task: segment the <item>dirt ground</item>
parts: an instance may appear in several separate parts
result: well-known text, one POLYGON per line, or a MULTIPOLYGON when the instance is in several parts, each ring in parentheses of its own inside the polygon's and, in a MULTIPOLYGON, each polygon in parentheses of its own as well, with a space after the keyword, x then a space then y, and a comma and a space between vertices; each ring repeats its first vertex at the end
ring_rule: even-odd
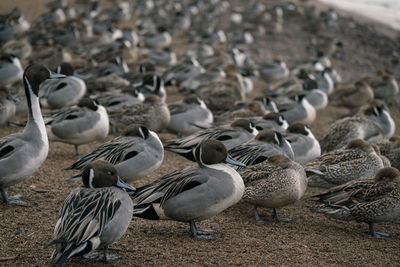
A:
MULTIPOLYGON (((108 263, 79 259, 72 259, 67 262, 67 266, 84 266, 203 265, 225 266, 230 265, 343 266, 400 266, 400 220, 376 225, 376 230, 390 233, 392 238, 386 239, 373 238, 368 233, 368 226, 364 224, 331 220, 319 214, 312 214, 307 207, 312 204, 308 199, 311 195, 324 191, 319 189, 309 188, 303 200, 292 206, 279 210, 281 216, 294 218, 291 223, 276 223, 269 225, 259 225, 255 223, 251 206, 244 203, 239 203, 213 218, 198 223, 199 228, 210 228, 215 230, 214 241, 197 241, 189 237, 189 225, 170 221, 150 221, 134 218, 131 223, 127 232, 120 240, 111 246, 110 252, 121 255, 121 259, 108 263)), ((52 248, 44 248, 45 244, 51 240, 57 214, 64 200, 71 190, 80 184, 64 182, 64 178, 69 177, 73 172, 60 170, 76 161, 73 146, 60 143, 51 143, 48 158, 37 173, 25 181, 7 190, 10 195, 23 194, 23 200, 29 202, 28 207, 10 206, 0 203, 0 266, 48 266, 52 248)), ((279 58, 285 60, 290 68, 303 61, 313 59, 308 49, 311 39, 321 35, 335 37, 342 41, 343 47, 333 58, 333 63, 345 82, 352 81, 371 73, 380 68, 389 69, 400 82, 399 55, 400 51, 399 34, 385 29, 390 36, 382 34, 377 25, 362 23, 354 23, 354 19, 349 15, 340 18, 340 26, 326 31, 322 29, 316 34, 312 27, 314 22, 306 14, 285 19, 283 32, 279 34, 271 34, 263 36, 259 44, 250 46, 249 51, 260 60, 269 60, 279 58)), ((330 123, 340 116, 347 113, 348 109, 328 106, 325 110, 318 112, 317 120, 310 126, 318 139, 322 137, 330 123)), ((5 13, 17 6, 21 9, 30 21, 44 11, 43 1, 19 1, 1 0, 0 5, 0 12, 5 13)), ((192 163, 166 150, 163 165, 150 176, 134 185, 139 186, 176 169, 192 163)), ((400 126, 399 97, 388 102, 396 124, 400 126)), ((0 138, 21 129, 13 127, 0 127, 0 138)), ((172 102, 179 98, 174 87, 168 87, 168 102, 172 102)), ((82 153, 89 152, 101 143, 94 143, 80 147, 82 153)), ((265 88, 266 84, 258 82, 254 96, 265 88)), ((161 139, 166 140, 175 136, 168 133, 161 133, 161 139)), ((272 210, 260 209, 262 215, 270 217, 272 210)), ((315 2, 295 1, 299 5, 311 5, 315 2)), ((19 115, 15 120, 24 120, 26 115, 19 115)), ((269 7, 279 1, 266 1, 269 7)), ((321 4, 317 4, 317 8, 324 8, 321 4)))

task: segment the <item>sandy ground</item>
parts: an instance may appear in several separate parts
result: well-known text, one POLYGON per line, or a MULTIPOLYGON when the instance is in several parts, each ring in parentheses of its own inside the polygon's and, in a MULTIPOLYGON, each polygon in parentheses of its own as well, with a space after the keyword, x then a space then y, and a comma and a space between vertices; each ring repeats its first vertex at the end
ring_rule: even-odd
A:
MULTIPOLYGON (((259 225, 255 223, 251 207, 243 203, 234 206, 215 217, 198 224, 200 228, 211 228, 215 230, 214 241, 196 241, 189 237, 189 228, 187 224, 167 221, 155 222, 134 218, 126 234, 116 243, 111 246, 111 253, 119 254, 122 259, 105 264, 100 261, 73 259, 67 262, 69 266, 81 265, 90 266, 197 265, 245 265, 348 266, 400 266, 400 221, 376 225, 376 230, 390 233, 392 237, 388 239, 377 239, 368 235, 368 225, 330 220, 323 216, 311 213, 307 207, 313 203, 308 201, 310 196, 323 190, 310 188, 302 200, 295 205, 280 210, 280 215, 293 218, 292 223, 276 223, 269 225, 259 225)), ((71 190, 80 184, 67 183, 63 179, 74 173, 60 170, 75 161, 73 146, 51 142, 49 156, 38 172, 29 179, 7 190, 10 195, 18 193, 23 195, 23 200, 29 202, 29 207, 9 206, 0 203, 0 266, 48 266, 52 249, 43 246, 51 240, 57 214, 64 200, 71 190)), ((252 46, 249 50, 261 60, 269 60, 279 57, 286 61, 290 67, 312 58, 307 48, 312 38, 321 35, 340 38, 344 46, 333 59, 334 65, 343 77, 344 81, 353 81, 380 68, 385 68, 396 74, 399 81, 400 70, 398 54, 400 50, 399 42, 376 31, 373 27, 363 23, 351 28, 353 20, 342 18, 340 26, 329 30, 319 29, 315 30, 312 20, 305 14, 301 16, 294 16, 285 20, 284 31, 278 35, 270 34, 262 37, 262 47, 252 46)), ((321 138, 331 122, 349 110, 330 106, 318 114, 317 120, 311 126, 317 138, 321 138)), ((192 163, 170 152, 165 152, 165 160, 161 167, 151 175, 135 185, 139 186, 176 169, 192 163)), ((0 5, 1 12, 6 12, 16 6, 20 7, 30 20, 45 10, 42 5, 43 1, 7 1, 1 0, 0 5)), ((392 100, 389 105, 396 124, 400 126, 399 98, 392 100)), ((0 127, 0 138, 20 129, 11 127, 0 127)), ((168 103, 177 99, 176 88, 170 87, 168 91, 168 103)), ((101 143, 94 143, 81 146, 81 152, 87 153, 101 143)), ((260 209, 262 215, 270 217, 271 210, 260 209)), ((257 83, 256 93, 265 88, 265 84, 257 83)), ((160 137, 165 140, 174 136, 163 132, 160 137)), ((24 120, 26 116, 20 115, 15 120, 24 120)), ((278 1, 267 1, 271 5, 278 1)))

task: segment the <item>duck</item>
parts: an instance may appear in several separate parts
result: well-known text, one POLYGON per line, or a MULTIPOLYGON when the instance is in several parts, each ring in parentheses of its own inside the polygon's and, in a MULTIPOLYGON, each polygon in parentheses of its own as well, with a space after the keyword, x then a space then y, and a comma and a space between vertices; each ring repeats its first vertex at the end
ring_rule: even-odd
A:
POLYGON ((330 188, 362 177, 372 177, 379 169, 384 167, 384 163, 379 155, 371 144, 364 140, 360 139, 355 139, 350 141, 344 149, 324 154, 309 162, 304 165, 308 178, 308 182, 309 186, 326 188, 330 188))
POLYGON ((168 140, 164 146, 164 149, 178 154, 192 161, 196 161, 195 160, 192 150, 199 144, 203 141, 209 139, 215 139, 222 142, 225 146, 227 150, 229 150, 237 146, 254 138, 258 133, 258 131, 250 121, 246 119, 237 119, 228 127, 212 127, 208 129, 202 130, 195 133, 182 138, 168 140))
POLYGON ((165 102, 166 100, 167 94, 164 86, 164 82, 162 78, 158 75, 149 73, 151 74, 144 74, 141 79, 141 81, 135 84, 135 88, 146 97, 147 96, 151 94, 157 95, 160 97, 161 101, 165 102))
POLYGON ((300 94, 293 97, 294 101, 279 105, 278 106, 279 111, 284 117, 289 124, 296 122, 301 122, 307 124, 311 124, 316 118, 316 112, 315 108, 311 105, 307 99, 304 94, 300 94))
POLYGON ((290 72, 285 62, 280 60, 275 60, 274 62, 268 63, 262 64, 262 65, 258 67, 258 71, 260 78, 266 81, 267 82, 273 82, 281 80, 288 77, 290 73, 290 72))
POLYGON ((114 111, 110 113, 110 122, 115 131, 120 132, 124 131, 128 127, 132 124, 140 124, 145 126, 152 131, 159 132, 167 127, 170 120, 170 115, 169 110, 167 105, 159 96, 151 94, 146 97, 143 102, 138 103, 130 106, 124 106, 119 110, 114 111))
POLYGON ((112 90, 104 92, 99 92, 91 95, 90 97, 98 102, 98 103, 106 108, 108 112, 114 112, 121 109, 125 106, 130 106, 144 101, 145 97, 144 97, 143 93, 139 92, 134 86, 128 86, 123 88, 120 90, 112 90))
POLYGON ((9 93, 8 89, 5 87, 0 87, 0 125, 4 125, 8 123, 11 118, 16 114, 16 105, 15 105, 18 100, 11 95, 9 93))
POLYGON ((164 48, 163 50, 152 50, 148 52, 148 58, 150 62, 157 65, 168 66, 173 66, 177 64, 177 58, 175 52, 168 48, 164 48))
POLYGON ((192 94, 191 95, 185 96, 182 101, 178 102, 168 105, 171 117, 170 121, 167 127, 168 130, 174 133, 176 133, 180 136, 184 136, 192 134, 202 129, 211 127, 212 122, 213 124, 214 118, 213 113, 209 110, 202 99, 196 95, 192 94))
POLYGON ((84 98, 79 103, 77 107, 74 107, 57 110, 44 115, 48 137, 50 141, 61 142, 75 145, 75 154, 78 158, 81 156, 79 152, 79 145, 87 144, 96 140, 103 140, 108 136, 109 130, 109 118, 106 109, 95 101, 88 98, 84 98))
POLYGON ((40 91, 41 91, 40 98, 40 102, 42 106, 47 108, 54 109, 58 109, 63 107, 76 105, 83 98, 86 93, 86 85, 84 81, 78 77, 74 76, 73 68, 71 64, 67 62, 62 62, 57 68, 57 73, 60 73, 66 75, 66 77, 62 79, 52 80, 47 80, 41 84, 40 91))
POLYGON ((294 158, 294 153, 292 148, 289 142, 285 139, 281 133, 268 129, 259 132, 254 138, 254 139, 242 144, 235 147, 229 150, 229 154, 236 160, 243 163, 248 166, 259 164, 268 159, 270 156, 278 154, 283 154, 293 160, 294 158))
POLYGON ((374 106, 369 106, 358 114, 354 116, 344 118, 336 121, 330 125, 324 137, 320 141, 321 149, 323 153, 344 147, 351 139, 361 139, 368 140, 379 137, 389 138, 394 134, 395 128, 395 124, 388 110, 383 105, 372 105, 374 106))
POLYGON ((28 58, 31 54, 32 50, 32 47, 29 42, 25 39, 20 39, 18 40, 11 40, 7 42, 2 46, 3 52, 8 53, 6 54, 14 55, 18 58, 23 60, 24 59, 28 58))
POLYGON ((40 167, 47 157, 49 148, 48 140, 44 122, 41 112, 38 97, 40 84, 45 80, 50 78, 65 77, 62 75, 58 75, 51 72, 44 66, 40 64, 34 64, 27 66, 23 74, 23 79, 28 107, 28 121, 23 131, 6 136, 0 139, 0 189, 3 201, 7 204, 26 205, 26 202, 20 200, 21 195, 11 196, 7 195, 5 189, 24 180, 36 172, 40 167))
POLYGON ((399 88, 398 84, 396 80, 393 76, 386 73, 382 71, 378 71, 376 77, 369 77, 364 79, 371 87, 373 90, 375 98, 382 99, 388 99, 391 97, 393 97, 398 94, 399 90, 399 88))
MULTIPOLYGON (((163 146, 158 136, 155 132, 151 131, 144 126, 136 125, 131 125, 123 135, 116 138, 99 146, 89 153, 83 156, 71 165, 65 168, 64 170, 83 170, 87 165, 96 160, 104 160, 114 165, 118 172, 119 177, 125 182, 130 183, 134 182, 143 178, 155 170, 159 168, 163 161, 164 155, 164 151, 163 146)), ((78 179, 82 176, 82 172, 74 175, 68 180, 70 181, 78 179)))
POLYGON ((90 258, 98 257, 98 253, 91 253, 98 249, 103 249, 104 261, 118 259, 118 255, 112 255, 108 254, 108 246, 121 238, 126 231, 131 221, 133 210, 133 204, 131 199, 126 191, 135 191, 135 188, 123 182, 118 176, 117 170, 109 162, 99 160, 89 163, 83 172, 82 181, 84 185, 73 190, 65 200, 58 214, 53 236, 53 240, 45 246, 56 245, 51 257, 51 263, 61 266, 71 257, 84 256, 90 258))
POLYGON ((318 141, 313 134, 308 125, 301 123, 295 123, 290 125, 287 129, 286 133, 283 134, 284 138, 289 142, 293 150, 294 154, 294 161, 299 162, 297 163, 303 164, 320 156, 321 154, 321 149, 320 145, 318 141))
POLYGON ((336 89, 334 93, 330 95, 329 102, 334 105, 344 106, 351 109, 355 109, 372 102, 374 99, 374 91, 365 81, 361 80, 354 83, 354 85, 349 85, 336 89))
POLYGON ((391 167, 388 167, 378 170, 373 178, 363 179, 358 179, 330 189, 329 191, 313 196, 314 199, 322 204, 311 208, 313 212, 321 213, 329 217, 340 220, 349 221, 366 222, 369 226, 369 232, 371 236, 380 238, 381 237, 385 238, 391 236, 389 234, 375 231, 374 223, 392 221, 400 216, 400 173, 398 169, 391 167))
POLYGON ((138 188, 133 196, 134 200, 134 209, 133 216, 151 220, 155 220, 168 219, 183 222, 189 222, 192 237, 196 239, 211 239, 212 230, 199 230, 195 223, 212 217, 240 201, 242 197, 245 187, 241 177, 234 169, 223 163, 228 163, 241 166, 245 165, 230 158, 226 148, 223 143, 214 139, 209 139, 202 142, 195 148, 194 155, 198 166, 190 166, 165 175, 159 179, 151 183, 138 188))
POLYGON ((257 130, 261 131, 262 130, 267 129, 271 129, 282 133, 285 132, 289 125, 285 118, 278 112, 272 112, 268 113, 262 117, 250 117, 249 120, 253 123, 257 130))
POLYGON ((267 224, 272 222, 262 220, 258 212, 258 207, 273 208, 273 219, 279 221, 288 222, 292 220, 288 218, 283 218, 278 216, 277 208, 284 207, 293 204, 302 198, 307 188, 307 178, 303 167, 298 163, 293 161, 283 154, 278 154, 270 156, 265 162, 238 170, 245 184, 245 189, 242 200, 253 205, 253 210, 256 222, 262 224, 267 224))
POLYGON ((179 64, 172 66, 163 73, 161 78, 162 78, 165 83, 165 85, 176 85, 178 86, 185 81, 191 78, 200 73, 204 73, 206 71, 205 70, 196 59, 192 58, 191 58, 179 64))
POLYGON ((0 57, 0 86, 3 86, 8 87, 18 81, 22 80, 23 74, 23 68, 22 68, 20 60, 15 56, 10 54, 7 54, 3 53, 0 57))

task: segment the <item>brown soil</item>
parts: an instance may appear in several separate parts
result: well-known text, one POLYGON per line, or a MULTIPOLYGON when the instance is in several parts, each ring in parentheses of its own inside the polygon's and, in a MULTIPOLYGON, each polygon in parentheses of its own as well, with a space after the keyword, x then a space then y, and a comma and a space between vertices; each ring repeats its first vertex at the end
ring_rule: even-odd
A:
MULTIPOLYGON (((119 266, 168 265, 288 265, 305 266, 320 265, 324 266, 333 265, 389 266, 400 265, 400 221, 376 225, 376 230, 390 233, 392 237, 388 239, 373 238, 367 234, 368 226, 363 224, 330 220, 323 216, 311 213, 307 207, 313 203, 306 200, 312 195, 323 190, 310 188, 303 199, 295 205, 280 210, 281 216, 294 218, 292 223, 276 223, 268 225, 259 225, 255 223, 251 207, 243 203, 234 206, 215 217, 199 223, 199 227, 215 229, 214 241, 196 241, 189 237, 189 228, 187 224, 168 221, 148 221, 134 218, 126 234, 116 243, 111 246, 111 253, 119 254, 122 259, 105 264, 99 261, 76 259, 69 260, 67 265, 119 266)), ((57 214, 65 197, 79 184, 65 182, 63 179, 74 173, 60 170, 75 161, 73 146, 60 143, 51 143, 49 156, 39 171, 26 181, 8 189, 9 194, 22 194, 25 201, 30 202, 28 207, 0 205, 0 266, 48 266, 52 248, 44 248, 45 244, 51 240, 57 214)), ((352 28, 347 27, 353 19, 341 17, 340 27, 327 30, 319 33, 327 36, 335 36, 343 42, 344 47, 333 59, 334 66, 342 74, 344 81, 351 81, 373 72, 378 68, 385 68, 395 73, 400 81, 400 69, 394 51, 400 52, 398 40, 386 36, 377 31, 372 24, 361 23, 352 28)), ((285 19, 283 34, 268 34, 260 39, 261 45, 252 45, 249 49, 257 61, 268 60, 278 57, 282 58, 291 67, 312 57, 306 48, 315 32, 311 27, 314 22, 305 15, 285 19)), ((44 12, 43 1, 19 1, 1 0, 0 9, 2 13, 7 12, 16 6, 20 7, 28 19, 32 19, 44 12)), ((321 138, 331 122, 349 110, 330 106, 318 114, 317 120, 311 126, 317 137, 321 138)), ((165 160, 162 167, 135 186, 140 186, 162 175, 192 163, 170 152, 165 152, 165 160)), ((389 104, 397 125, 400 121, 398 99, 394 99, 389 104)), ((0 127, 0 138, 21 129, 13 127, 0 127)), ((94 143, 81 146, 81 153, 87 153, 101 143, 94 143)), ((178 99, 175 88, 168 88, 169 92, 168 102, 178 99)), ((174 136, 163 132, 160 137, 165 140, 174 136)), ((265 88, 265 84, 257 82, 257 92, 265 88)), ((259 209, 266 216, 270 216, 271 210, 259 209)), ((24 120, 26 115, 20 115, 15 120, 24 120)), ((268 1, 268 5, 275 4, 279 1, 268 1)), ((300 1, 299 5, 311 4, 300 1)))

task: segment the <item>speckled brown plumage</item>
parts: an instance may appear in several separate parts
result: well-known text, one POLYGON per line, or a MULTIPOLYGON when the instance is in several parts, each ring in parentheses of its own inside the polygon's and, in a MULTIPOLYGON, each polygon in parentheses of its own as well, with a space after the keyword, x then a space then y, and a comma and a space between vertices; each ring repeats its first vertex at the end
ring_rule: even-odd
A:
POLYGON ((373 179, 364 179, 352 181, 340 186, 335 187, 325 193, 313 197, 324 204, 320 206, 311 208, 313 211, 321 213, 334 218, 348 221, 353 220, 369 223, 371 234, 375 236, 386 236, 374 231, 372 223, 388 221, 392 220, 400 216, 400 173, 397 169, 390 167, 379 169, 373 179))
POLYGON ((369 143, 361 139, 357 139, 349 142, 346 149, 340 150, 325 154, 305 165, 308 177, 308 182, 310 186, 314 186, 327 188, 342 184, 363 177, 372 177, 379 169, 384 167, 384 164, 381 158, 369 143))

